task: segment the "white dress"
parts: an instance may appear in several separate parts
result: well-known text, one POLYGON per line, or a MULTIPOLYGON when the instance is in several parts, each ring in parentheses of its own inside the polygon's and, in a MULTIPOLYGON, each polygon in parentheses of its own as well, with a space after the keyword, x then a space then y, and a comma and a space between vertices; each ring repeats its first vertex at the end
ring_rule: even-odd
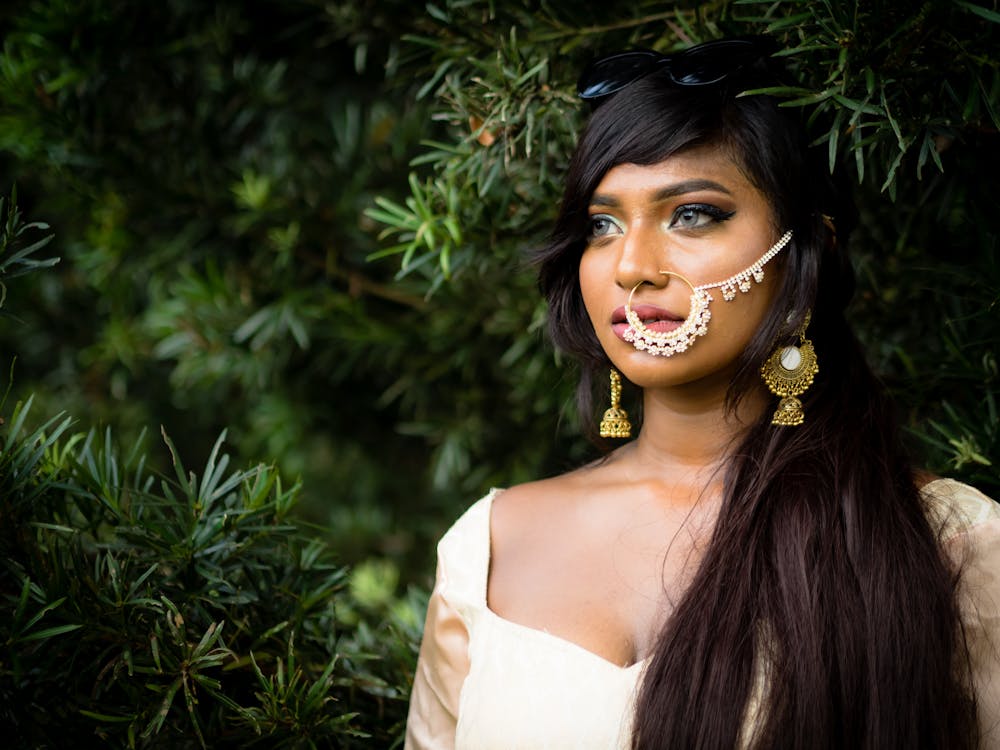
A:
MULTIPOLYGON (((467 510, 439 542, 437 581, 432 593, 410 703, 405 750, 465 750, 624 749, 630 746, 633 705, 645 661, 623 668, 565 639, 500 618, 486 606, 490 548, 490 508, 498 490, 493 490, 467 510)), ((952 480, 938 479, 922 488, 931 520, 945 524, 944 543, 950 557, 962 566, 961 609, 968 639, 985 748, 1000 748, 1000 506, 973 488, 952 480)), ((753 695, 746 717, 752 723, 757 709, 753 695)))

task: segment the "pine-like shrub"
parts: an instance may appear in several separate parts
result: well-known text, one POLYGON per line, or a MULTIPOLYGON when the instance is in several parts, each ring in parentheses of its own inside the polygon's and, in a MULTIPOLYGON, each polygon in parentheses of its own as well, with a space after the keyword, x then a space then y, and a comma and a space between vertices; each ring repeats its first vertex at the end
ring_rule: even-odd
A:
POLYGON ((172 479, 148 472, 139 445, 122 451, 107 432, 71 433, 71 419, 57 416, 30 433, 24 427, 31 403, 15 406, 0 441, 0 722, 19 747, 103 746, 149 748, 338 747, 387 746, 400 731, 414 646, 420 625, 419 603, 414 597, 389 612, 368 601, 359 602, 346 569, 334 563, 328 546, 314 533, 307 535, 294 519, 298 486, 287 487, 267 465, 232 472, 220 438, 200 474, 188 471, 177 458, 172 441, 163 436, 175 459, 172 479))

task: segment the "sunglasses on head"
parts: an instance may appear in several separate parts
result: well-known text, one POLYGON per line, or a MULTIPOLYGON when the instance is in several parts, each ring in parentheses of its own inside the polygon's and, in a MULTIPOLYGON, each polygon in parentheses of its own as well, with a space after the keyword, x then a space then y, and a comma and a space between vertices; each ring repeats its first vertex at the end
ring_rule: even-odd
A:
POLYGON ((777 47, 769 37, 745 37, 710 41, 679 52, 665 55, 651 50, 635 50, 617 53, 592 61, 581 75, 577 87, 578 96, 588 102, 595 108, 609 97, 638 80, 655 72, 664 72, 675 85, 684 87, 710 85, 720 82, 772 53, 777 47))

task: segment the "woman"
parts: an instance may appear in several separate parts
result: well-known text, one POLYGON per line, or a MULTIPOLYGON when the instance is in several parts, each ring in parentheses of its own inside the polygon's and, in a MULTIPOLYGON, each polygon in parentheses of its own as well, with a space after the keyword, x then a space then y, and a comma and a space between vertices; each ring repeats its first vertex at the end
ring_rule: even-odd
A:
POLYGON ((558 224, 539 261, 555 344, 582 362, 582 413, 593 416, 591 393, 611 380, 612 404, 601 423, 603 436, 638 435, 594 464, 560 476, 491 493, 468 511, 443 538, 411 703, 406 747, 527 748, 1000 748, 1000 673, 996 651, 1000 619, 1000 511, 970 486, 920 475, 908 463, 883 389, 869 370, 842 313, 854 287, 845 248, 852 212, 838 201, 825 167, 811 154, 797 117, 767 96, 735 96, 771 81, 762 40, 721 40, 669 57, 638 51, 598 61, 581 79, 581 95, 598 103, 571 162, 558 224), (629 420, 618 404, 621 380, 641 389, 642 419, 629 420))

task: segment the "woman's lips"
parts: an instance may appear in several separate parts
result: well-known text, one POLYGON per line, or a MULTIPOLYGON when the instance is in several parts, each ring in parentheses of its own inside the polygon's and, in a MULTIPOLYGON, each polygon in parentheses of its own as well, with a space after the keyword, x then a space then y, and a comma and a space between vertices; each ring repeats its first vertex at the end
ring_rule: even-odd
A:
MULTIPOLYGON (((670 332, 679 327, 684 322, 684 317, 663 308, 646 304, 634 306, 633 310, 638 316, 646 328, 655 332, 670 332)), ((612 329, 616 336, 622 339, 629 327, 624 306, 616 309, 612 314, 612 329)))

